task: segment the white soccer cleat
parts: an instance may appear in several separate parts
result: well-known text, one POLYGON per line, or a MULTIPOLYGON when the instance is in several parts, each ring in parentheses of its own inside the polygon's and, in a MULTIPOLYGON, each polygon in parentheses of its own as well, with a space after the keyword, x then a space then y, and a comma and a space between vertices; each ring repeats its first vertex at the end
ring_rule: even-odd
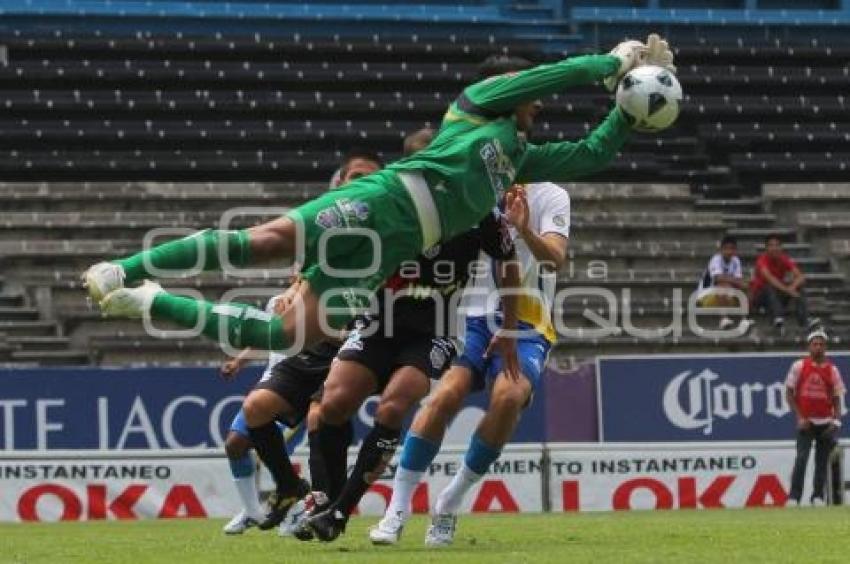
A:
POLYGON ((146 280, 137 288, 120 288, 109 293, 100 303, 102 313, 106 317, 141 318, 148 315, 153 301, 156 295, 164 291, 159 284, 146 280))
POLYGON ((399 511, 394 514, 388 514, 383 517, 376 526, 372 527, 369 532, 369 538, 374 545, 393 545, 398 543, 402 534, 406 520, 404 517, 403 512, 399 511))
POLYGON ((457 515, 445 513, 432 516, 432 522, 426 533, 425 542, 426 547, 442 547, 451 545, 455 534, 457 521, 457 515))
POLYGON ((256 526, 258 523, 260 518, 255 518, 250 516, 243 510, 231 519, 223 528, 223 532, 228 535, 235 535, 244 533, 249 528, 256 526))
POLYGON ((813 507, 825 507, 826 505, 825 501, 822 498, 818 497, 814 497, 811 501, 813 507))
POLYGON ((307 494, 309 495, 295 503, 289 510, 279 526, 278 533, 280 537, 290 537, 303 528, 309 515, 309 510, 307 506, 308 499, 311 494, 307 494))
POLYGON ((109 293, 123 287, 125 276, 125 272, 121 266, 108 262, 100 262, 87 269, 82 275, 83 285, 87 290, 92 300, 98 303, 109 293))

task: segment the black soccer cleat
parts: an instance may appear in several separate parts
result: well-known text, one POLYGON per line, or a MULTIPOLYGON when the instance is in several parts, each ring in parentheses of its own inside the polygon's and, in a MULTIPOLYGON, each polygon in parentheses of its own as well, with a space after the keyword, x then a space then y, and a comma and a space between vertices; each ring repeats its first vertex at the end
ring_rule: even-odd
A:
POLYGON ((333 506, 309 519, 307 523, 316 538, 324 542, 331 542, 340 536, 345 530, 348 519, 349 518, 333 506))
POLYGON ((305 506, 305 514, 293 531, 293 536, 300 541, 310 541, 315 538, 312 530, 308 524, 308 519, 321 513, 330 507, 330 501, 325 493, 321 491, 313 491, 304 498, 305 506))
POLYGON ((291 507, 309 493, 310 489, 310 484, 305 480, 301 479, 295 491, 287 493, 275 492, 269 496, 267 503, 269 510, 262 521, 258 524, 258 528, 262 530, 268 530, 277 526, 283 521, 291 507))

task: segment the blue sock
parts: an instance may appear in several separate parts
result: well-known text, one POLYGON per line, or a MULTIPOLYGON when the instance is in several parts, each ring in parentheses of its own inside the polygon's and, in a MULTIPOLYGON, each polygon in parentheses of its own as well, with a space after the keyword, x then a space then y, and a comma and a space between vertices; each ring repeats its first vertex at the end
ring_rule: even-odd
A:
POLYGON ((403 469, 419 472, 423 472, 429 467, 439 450, 440 444, 419 436, 413 432, 409 432, 405 441, 399 464, 403 469))
POLYGON ((473 435, 465 457, 465 465, 471 470, 477 474, 482 475, 486 473, 490 465, 498 459, 501 453, 501 449, 495 449, 482 441, 477 433, 473 435))
POLYGON ((232 475, 234 479, 245 478, 252 476, 254 473, 254 462, 249 450, 245 455, 236 459, 228 458, 232 475))

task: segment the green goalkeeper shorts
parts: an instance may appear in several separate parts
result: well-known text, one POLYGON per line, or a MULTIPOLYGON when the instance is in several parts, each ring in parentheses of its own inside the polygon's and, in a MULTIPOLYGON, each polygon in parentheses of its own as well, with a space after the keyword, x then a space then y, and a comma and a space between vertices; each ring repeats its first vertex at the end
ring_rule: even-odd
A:
POLYGON ((416 204, 397 174, 390 171, 380 171, 349 183, 345 188, 329 192, 289 212, 288 216, 298 223, 301 255, 295 258, 302 265, 301 274, 324 305, 329 324, 333 327, 340 328, 356 315, 368 310, 372 296, 397 269, 403 261, 415 259, 423 249, 423 236, 416 204))

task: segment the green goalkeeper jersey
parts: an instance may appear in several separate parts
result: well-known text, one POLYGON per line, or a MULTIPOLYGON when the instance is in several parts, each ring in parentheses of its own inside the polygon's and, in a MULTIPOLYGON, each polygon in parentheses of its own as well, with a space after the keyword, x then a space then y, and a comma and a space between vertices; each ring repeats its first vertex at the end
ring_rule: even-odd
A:
POLYGON ((518 134, 513 112, 517 106, 577 85, 598 81, 618 71, 620 60, 610 55, 588 55, 575 57, 513 74, 497 76, 469 86, 447 111, 437 135, 426 149, 387 167, 396 172, 420 171, 429 186, 439 214, 442 240, 446 241, 476 225, 496 203, 503 191, 515 183, 546 181, 569 181, 602 169, 613 159, 627 137, 630 127, 624 115, 616 107, 599 127, 579 142, 556 142, 537 145, 524 141, 518 134))

